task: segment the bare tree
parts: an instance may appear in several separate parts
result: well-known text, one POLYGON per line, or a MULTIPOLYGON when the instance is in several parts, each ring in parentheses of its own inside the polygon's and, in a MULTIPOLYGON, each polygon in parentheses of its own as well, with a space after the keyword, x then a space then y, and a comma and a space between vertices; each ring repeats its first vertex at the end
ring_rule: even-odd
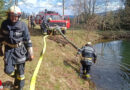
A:
MULTIPOLYGON (((81 25, 81 27, 86 28, 88 28, 90 25, 90 27, 93 26, 89 24, 95 23, 91 21, 93 21, 92 19, 98 19, 93 17, 93 16, 95 12, 96 2, 98 0, 74 0, 73 9, 74 12, 76 16, 77 20, 76 20, 78 25, 81 25)), ((97 20, 94 20, 95 21, 97 20)))
POLYGON ((91 14, 92 2, 92 0, 88 0, 88 14, 91 14))
POLYGON ((93 0, 92 4, 93 4, 92 10, 92 14, 96 13, 95 12, 96 0, 93 0))
POLYGON ((77 12, 78 15, 83 14, 84 14, 84 18, 86 22, 86 18, 89 14, 90 15, 94 14, 96 2, 98 0, 74 0, 74 3, 73 8, 76 14, 77 12))
POLYGON ((82 7, 82 0, 74 0, 73 9, 75 16, 77 16, 77 21, 76 19, 77 23, 79 23, 79 19, 80 15, 81 14, 83 10, 82 9, 83 5, 82 7))

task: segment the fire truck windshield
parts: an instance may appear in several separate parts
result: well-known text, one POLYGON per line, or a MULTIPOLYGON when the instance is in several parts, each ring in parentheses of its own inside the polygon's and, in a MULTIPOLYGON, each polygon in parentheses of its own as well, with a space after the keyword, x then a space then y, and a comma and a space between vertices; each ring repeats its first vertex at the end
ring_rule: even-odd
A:
POLYGON ((58 15, 46 15, 46 19, 51 18, 53 20, 62 20, 62 17, 58 15))

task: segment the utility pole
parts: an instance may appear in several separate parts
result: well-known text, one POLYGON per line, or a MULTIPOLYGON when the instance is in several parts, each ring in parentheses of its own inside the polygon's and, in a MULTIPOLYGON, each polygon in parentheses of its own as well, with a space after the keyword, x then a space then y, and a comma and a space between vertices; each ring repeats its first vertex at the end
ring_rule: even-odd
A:
POLYGON ((65 9, 64 5, 65 1, 63 0, 62 0, 63 4, 63 16, 64 14, 64 9, 65 9))
POLYGON ((15 0, 15 5, 18 6, 18 0, 15 0))

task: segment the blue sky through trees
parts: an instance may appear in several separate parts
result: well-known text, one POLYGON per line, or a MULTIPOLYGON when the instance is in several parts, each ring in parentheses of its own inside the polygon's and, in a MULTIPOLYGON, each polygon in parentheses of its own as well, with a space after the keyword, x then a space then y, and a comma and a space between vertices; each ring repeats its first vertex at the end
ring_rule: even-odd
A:
MULTIPOLYGON (((38 13, 40 11, 44 11, 45 9, 55 11, 61 14, 62 14, 62 0, 19 0, 19 4, 18 2, 20 9, 21 7, 21 10, 27 13, 38 13)), ((122 4, 120 1, 121 0, 108 0, 107 7, 107 11, 115 10, 119 9, 122 4)), ((74 0, 64 0, 65 2, 65 14, 68 15, 73 15, 73 14, 72 7, 73 9, 72 5, 74 2, 74 0)), ((98 13, 104 12, 105 5, 105 1, 107 0, 95 0, 97 1, 96 4, 96 8, 95 12, 98 13)))

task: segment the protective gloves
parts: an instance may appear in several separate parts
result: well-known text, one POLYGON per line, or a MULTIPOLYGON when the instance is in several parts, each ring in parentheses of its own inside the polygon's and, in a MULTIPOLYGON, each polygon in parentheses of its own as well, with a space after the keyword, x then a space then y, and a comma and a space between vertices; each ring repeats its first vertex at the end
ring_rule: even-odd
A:
POLYGON ((80 53, 81 55, 81 49, 78 49, 78 51, 76 55, 77 57, 80 53))

